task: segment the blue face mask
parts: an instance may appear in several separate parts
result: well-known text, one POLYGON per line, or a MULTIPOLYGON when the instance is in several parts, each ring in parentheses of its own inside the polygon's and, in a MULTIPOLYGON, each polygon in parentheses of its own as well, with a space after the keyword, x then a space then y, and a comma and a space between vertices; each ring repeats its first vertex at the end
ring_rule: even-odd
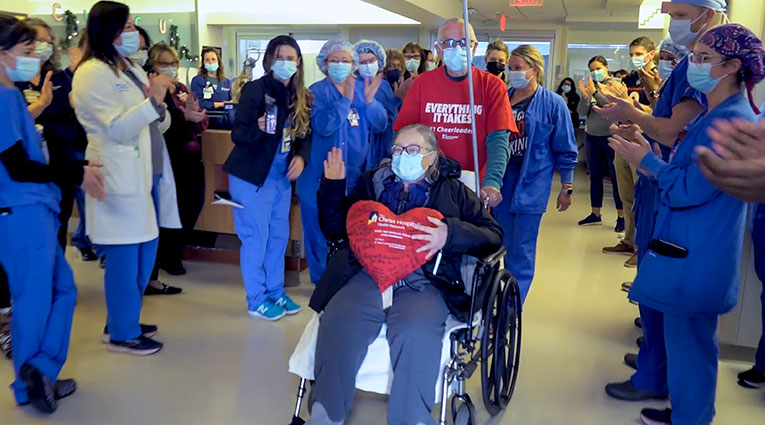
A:
POLYGON ((405 68, 411 73, 417 71, 420 65, 421 61, 420 59, 410 59, 405 61, 405 68))
POLYGON ((662 80, 667 80, 671 74, 675 66, 674 61, 670 60, 660 60, 658 68, 659 74, 662 80))
POLYGON ((567 85, 562 85, 562 91, 566 93, 570 93, 572 89, 571 85, 567 85))
POLYGON ((114 44, 114 46, 119 55, 123 57, 127 57, 135 53, 139 50, 140 46, 140 35, 138 31, 132 31, 130 32, 122 32, 121 36, 122 44, 118 45, 114 44))
POLYGON ((605 69, 604 68, 591 72, 591 76, 594 82, 602 82, 605 80, 606 76, 605 69))
POLYGON ((369 64, 363 64, 359 65, 359 75, 366 79, 374 78, 377 74, 379 69, 379 62, 374 62, 369 64))
POLYGON ((647 62, 646 61, 647 55, 644 56, 634 57, 631 58, 634 70, 638 70, 646 66, 647 62))
POLYGON ((286 81, 290 79, 297 71, 297 64, 292 61, 276 60, 271 67, 271 70, 276 78, 282 81, 286 81))
POLYGON ((204 66, 206 71, 211 73, 215 73, 217 72, 219 68, 219 64, 216 62, 217 63, 205 64, 204 66))
POLYGON ((526 77, 527 71, 508 71, 507 73, 508 79, 514 89, 523 89, 527 87, 530 81, 530 79, 526 77))
POLYGON ((688 84, 693 88, 703 93, 708 94, 719 84, 723 77, 715 78, 710 75, 712 66, 711 63, 698 64, 689 61, 689 65, 687 73, 688 84))
POLYGON ((692 25, 704 16, 705 12, 695 19, 687 19, 683 20, 675 19, 670 20, 669 29, 669 34, 671 39, 674 43, 686 46, 690 45, 692 43, 699 33, 691 30, 692 25))
POLYGON ((40 58, 36 57, 33 58, 21 56, 15 56, 16 65, 14 70, 4 65, 4 69, 7 76, 14 82, 25 82, 30 80, 40 72, 41 64, 40 58))
MULTIPOLYGON (((418 180, 425 173, 425 169, 422 166, 422 161, 425 156, 421 153, 415 154, 413 155, 403 151, 401 154, 394 154, 392 157, 392 163, 391 167, 393 172, 402 180, 406 182, 410 182, 418 180)), ((428 155, 432 154, 434 152, 430 152, 428 155)))
POLYGON ((447 68, 455 74, 463 74, 467 69, 467 49, 460 47, 452 47, 444 50, 443 55, 443 60, 447 68))
POLYGON ((351 73, 352 69, 352 64, 348 63, 328 63, 328 75, 332 81, 338 84, 343 83, 348 77, 351 73))

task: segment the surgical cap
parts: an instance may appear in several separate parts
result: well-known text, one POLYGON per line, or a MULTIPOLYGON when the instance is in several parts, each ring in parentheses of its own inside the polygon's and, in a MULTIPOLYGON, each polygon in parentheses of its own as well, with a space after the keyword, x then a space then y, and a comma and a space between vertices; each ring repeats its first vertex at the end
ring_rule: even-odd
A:
POLYGON ((686 47, 676 43, 672 41, 670 37, 667 37, 660 43, 659 48, 659 52, 664 51, 672 54, 678 58, 678 60, 683 59, 689 53, 686 47))
POLYGON ((330 54, 340 51, 344 51, 352 57, 355 69, 358 65, 358 55, 352 44, 342 40, 330 40, 323 45, 316 59, 317 64, 321 72, 327 75, 327 59, 330 54))
POLYGON ((379 68, 381 70, 385 67, 386 59, 386 54, 384 49, 378 42, 370 40, 359 40, 354 46, 355 50, 358 55, 369 53, 373 54, 378 58, 379 68))
POLYGON ((765 52, 762 41, 750 30, 741 24, 727 24, 711 28, 702 36, 699 42, 710 47, 711 49, 729 59, 737 59, 742 62, 741 71, 753 109, 758 110, 752 98, 753 87, 765 79, 765 52))
POLYGON ((720 12, 725 12, 727 5, 727 0, 671 0, 671 3, 676 3, 693 5, 710 9, 720 12))

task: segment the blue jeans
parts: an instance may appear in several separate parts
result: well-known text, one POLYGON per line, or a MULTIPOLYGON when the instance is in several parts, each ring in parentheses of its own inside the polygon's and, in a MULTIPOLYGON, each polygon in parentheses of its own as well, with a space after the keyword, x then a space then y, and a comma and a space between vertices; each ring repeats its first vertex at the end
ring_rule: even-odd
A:
POLYGON ((586 134, 585 143, 588 170, 590 177, 590 189, 591 207, 596 208, 602 208, 604 187, 603 182, 606 166, 609 171, 613 188, 613 194, 615 205, 617 210, 623 210, 623 205, 619 193, 614 164, 614 160, 615 152, 608 145, 608 137, 604 136, 595 136, 586 134))
MULTIPOLYGON (((24 364, 32 365, 51 380, 55 382, 67 358, 73 315, 77 297, 77 291, 71 270, 64 257, 64 253, 56 238, 60 225, 58 216, 46 206, 37 204, 20 207, 14 207, 9 215, 0 217, 0 263, 6 272, 14 311, 11 326, 13 338, 13 362, 16 375, 24 364)), ((18 403, 29 402, 26 386, 22 380, 18 379, 11 385, 18 403)))
POLYGON ((248 309, 253 312, 257 306, 268 299, 276 301, 284 295, 285 265, 285 255, 289 237, 289 216, 291 200, 291 184, 283 174, 270 172, 263 186, 259 188, 232 175, 228 176, 231 197, 246 208, 233 208, 235 230, 242 243, 240 250, 240 261, 243 281, 247 294, 248 309))
POLYGON ((125 341, 137 338, 142 334, 139 322, 142 305, 142 297, 150 279, 156 256, 158 241, 158 237, 150 241, 136 244, 114 245, 100 245, 100 249, 106 257, 105 284, 105 292, 108 316, 107 325, 111 339, 115 341, 125 341))

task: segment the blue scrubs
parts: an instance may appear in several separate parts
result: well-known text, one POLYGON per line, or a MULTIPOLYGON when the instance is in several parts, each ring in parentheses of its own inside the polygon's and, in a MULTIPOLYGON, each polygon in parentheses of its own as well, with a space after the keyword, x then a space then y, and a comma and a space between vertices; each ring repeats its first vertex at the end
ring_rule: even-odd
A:
POLYGON ((666 379, 663 375, 662 359, 647 364, 655 373, 652 377, 639 369, 646 365, 638 358, 638 379, 632 378, 636 385, 653 390, 668 388, 672 403, 672 424, 677 425, 698 425, 711 423, 715 413, 714 406, 718 360, 716 329, 718 317, 734 308, 738 300, 738 279, 745 222, 745 204, 721 191, 704 178, 694 160, 696 147, 712 145, 705 131, 714 120, 737 118, 754 121, 755 117, 745 96, 737 94, 728 98, 693 124, 669 164, 654 155, 647 155, 639 166, 656 179, 659 189, 659 206, 653 237, 687 248, 688 256, 682 259, 670 258, 649 250, 642 262, 629 297, 640 304, 642 317, 651 324, 644 330, 654 343, 664 340, 666 352, 666 379))
MULTIPOLYGON (((573 182, 573 175, 577 162, 577 146, 570 114, 564 100, 552 91, 539 87, 527 107, 525 113, 525 129, 528 142, 526 150, 522 160, 512 158, 504 177, 502 191, 503 201, 495 208, 495 217, 504 230, 504 245, 508 253, 505 258, 505 266, 517 280, 523 302, 527 296, 534 276, 536 247, 542 215, 546 210, 551 192, 552 179, 556 168, 560 173, 562 182, 573 182)), ((514 89, 509 89, 511 97, 514 89)))
MULTIPOLYGON (((662 395, 668 394, 666 367, 667 363, 666 348, 664 342, 664 319, 661 313, 653 309, 640 306, 640 316, 643 327, 644 341, 639 350, 637 364, 639 369, 630 379, 636 387, 662 395)), ((642 260, 648 252, 648 247, 652 239, 660 200, 657 180, 640 173, 635 189, 635 200, 634 204, 636 227, 636 242, 638 259, 642 260)), ((706 107, 707 100, 704 94, 690 87, 687 81, 688 58, 686 56, 676 67, 662 88, 659 100, 653 113, 656 117, 671 118, 673 107, 686 99, 691 99, 706 107)), ((665 162, 669 160, 670 148, 660 145, 665 162)))
POLYGON ((385 128, 382 132, 376 132, 373 134, 368 157, 367 168, 370 169, 376 166, 384 159, 390 157, 393 143, 393 125, 397 117, 402 104, 402 100, 395 96, 392 88, 390 84, 387 80, 383 79, 380 87, 375 97, 383 106, 387 113, 387 124, 385 128))
MULTIPOLYGON (((66 360, 77 291, 71 270, 56 239, 60 225, 58 217, 61 194, 55 184, 17 182, 11 179, 4 165, 0 162, 0 263, 6 272, 14 311, 11 327, 13 338, 13 363, 16 374, 24 364, 31 364, 55 383, 66 360)), ((29 160, 45 163, 41 139, 27 110, 27 103, 19 91, 0 86, 0 122, 3 130, 0 134, 0 153, 21 141, 29 160)), ((11 385, 18 403, 29 402, 25 384, 18 379, 11 385)))
POLYGON ((765 204, 758 204, 755 209, 752 231, 755 270, 757 275, 763 286, 763 290, 761 296, 761 304, 762 326, 763 331, 756 354, 755 368, 764 373, 765 373, 765 204))
POLYGON ((231 80, 221 80, 216 83, 210 80, 204 75, 198 75, 192 79, 190 86, 190 90, 197 98, 202 109, 208 111, 226 112, 228 118, 224 120, 212 120, 210 125, 217 124, 213 127, 222 128, 220 127, 229 128, 233 121, 233 116, 234 110, 233 105, 229 104, 221 108, 215 108, 213 103, 220 102, 229 102, 232 100, 231 95, 231 80))
POLYGON ((365 171, 371 142, 374 133, 384 131, 387 125, 387 113, 382 104, 376 99, 369 103, 365 99, 363 82, 357 81, 353 101, 344 96, 327 77, 311 86, 310 89, 314 96, 311 123, 312 135, 311 160, 297 182, 297 192, 301 200, 301 215, 306 246, 306 253, 312 282, 318 283, 324 271, 328 252, 327 243, 319 226, 316 196, 323 171, 323 163, 332 147, 342 148, 346 166, 347 182, 346 193, 350 192, 361 174, 365 171))
POLYGON ((289 216, 291 201, 291 182, 286 178, 289 153, 282 153, 280 149, 276 154, 267 177, 261 188, 229 174, 229 187, 232 198, 243 205, 245 209, 233 208, 235 230, 242 243, 240 251, 240 261, 243 280, 247 295, 248 310, 253 311, 262 303, 268 299, 275 301, 281 298, 285 293, 284 286, 285 254, 289 237, 289 216))

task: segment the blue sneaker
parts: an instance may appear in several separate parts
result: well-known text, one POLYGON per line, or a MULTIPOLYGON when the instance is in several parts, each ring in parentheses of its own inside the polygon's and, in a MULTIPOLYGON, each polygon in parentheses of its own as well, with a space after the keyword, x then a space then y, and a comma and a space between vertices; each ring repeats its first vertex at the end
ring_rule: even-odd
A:
POLYGON ((284 295, 273 303, 276 305, 284 309, 287 315, 294 315, 298 313, 302 310, 302 307, 293 302, 288 296, 284 295))
POLYGON ((586 226, 601 225, 602 221, 601 216, 598 216, 593 213, 592 213, 584 219, 578 222, 579 227, 580 226, 586 226))
POLYGON ((283 317, 287 313, 283 307, 276 305, 273 301, 267 300, 261 303, 253 310, 249 310, 248 313, 252 316, 270 321, 274 321, 278 320, 283 317))

